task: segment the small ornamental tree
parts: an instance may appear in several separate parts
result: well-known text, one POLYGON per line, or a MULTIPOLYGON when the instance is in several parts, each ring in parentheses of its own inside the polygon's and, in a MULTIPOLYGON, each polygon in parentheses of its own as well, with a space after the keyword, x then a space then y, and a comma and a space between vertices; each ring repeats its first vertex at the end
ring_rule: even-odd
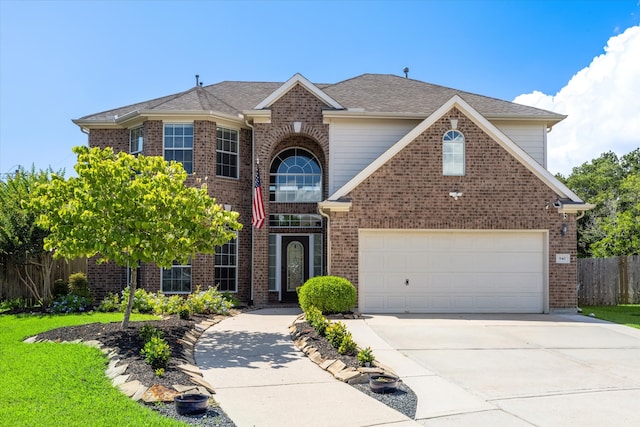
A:
POLYGON ((134 156, 124 152, 116 153, 110 148, 102 149, 79 146, 73 149, 79 158, 75 167, 78 176, 65 179, 54 177, 51 182, 38 188, 38 195, 33 202, 35 207, 46 213, 39 217, 38 224, 49 229, 50 233, 45 240, 45 249, 54 250, 57 257, 98 256, 98 263, 111 261, 130 270, 129 298, 122 325, 127 328, 133 303, 136 285, 136 269, 142 263, 152 262, 162 268, 170 268, 174 260, 186 262, 189 256, 199 253, 214 254, 215 248, 234 238, 242 226, 237 220, 238 213, 226 211, 208 195, 206 185, 199 188, 184 186, 187 175, 180 163, 169 163, 161 157, 134 156))

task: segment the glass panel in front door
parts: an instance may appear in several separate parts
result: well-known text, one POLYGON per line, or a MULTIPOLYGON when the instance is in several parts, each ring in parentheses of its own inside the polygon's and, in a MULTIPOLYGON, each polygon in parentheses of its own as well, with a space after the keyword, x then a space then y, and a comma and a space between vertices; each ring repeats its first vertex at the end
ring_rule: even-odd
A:
POLYGON ((296 288, 303 285, 304 281, 305 262, 304 257, 304 247, 302 243, 298 241, 293 241, 288 244, 286 251, 287 256, 286 283, 287 292, 294 292, 296 288))

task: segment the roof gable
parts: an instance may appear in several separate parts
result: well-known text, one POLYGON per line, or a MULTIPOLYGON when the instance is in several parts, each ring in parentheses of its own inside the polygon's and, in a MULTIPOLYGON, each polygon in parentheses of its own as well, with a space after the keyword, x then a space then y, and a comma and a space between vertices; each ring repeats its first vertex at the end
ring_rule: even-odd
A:
POLYGON ((454 95, 433 113, 419 124, 385 152, 330 196, 328 201, 336 201, 346 196, 353 190, 438 120, 453 108, 457 108, 517 160, 561 197, 570 199, 574 203, 583 204, 582 200, 574 193, 531 157, 522 149, 458 95, 454 95))
POLYGON ((255 110, 265 109, 269 107, 288 92, 296 85, 301 85, 319 99, 328 105, 336 109, 343 109, 343 107, 336 101, 300 74, 297 73, 255 107, 255 110))

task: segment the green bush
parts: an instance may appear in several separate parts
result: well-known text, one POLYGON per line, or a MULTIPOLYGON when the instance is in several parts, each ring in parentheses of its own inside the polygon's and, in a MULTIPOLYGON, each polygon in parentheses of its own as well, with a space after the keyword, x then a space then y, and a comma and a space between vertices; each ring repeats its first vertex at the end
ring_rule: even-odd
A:
POLYGON ((88 280, 86 274, 80 272, 72 274, 69 278, 69 285, 68 283, 69 292, 76 295, 80 297, 90 298, 91 294, 88 280))
POLYGON ((52 290, 52 294, 54 299, 68 294, 69 292, 69 286, 67 282, 66 282, 62 279, 56 279, 54 282, 52 290))
POLYGON ((191 312, 189 306, 185 304, 179 308, 178 312, 179 318, 185 320, 189 320, 191 312))
POLYGON ((345 324, 341 322, 334 322, 329 325, 326 329, 326 337, 330 344, 337 349, 340 345, 344 337, 348 332, 345 324))
POLYGON ((171 355, 170 347, 166 340, 157 336, 153 336, 150 340, 145 343, 143 350, 142 348, 141 353, 145 358, 146 362, 156 370, 162 368, 166 367, 171 355))
MULTIPOLYGON (((136 288, 134 295, 134 299, 132 309, 133 312, 144 313, 152 313, 154 310, 154 295, 141 288, 136 288)), ((120 311, 124 312, 127 306, 129 298, 129 291, 130 287, 128 286, 122 291, 122 295, 121 306, 120 311)))
POLYGON ((306 318, 309 325, 313 327, 320 336, 325 336, 326 330, 330 323, 330 321, 323 316, 320 310, 312 306, 305 313, 306 318))
POLYGON ((156 292, 158 293, 152 294, 152 298, 153 312, 156 314, 178 314, 179 309, 185 304, 185 299, 180 295, 175 294, 168 297, 161 292, 156 292))
POLYGON ((164 338, 164 332, 151 325, 146 324, 141 327, 139 333, 140 338, 142 339, 145 344, 153 338, 164 338))
POLYGON ((120 299, 118 295, 113 293, 109 293, 102 301, 98 306, 97 310, 101 312, 115 312, 121 309, 120 299))
POLYGON ((200 287, 198 286, 195 293, 190 294, 187 299, 187 304, 193 314, 219 314, 228 315, 229 311, 232 307, 232 303, 225 299, 221 293, 216 288, 210 287, 205 291, 200 290, 200 287))
POLYGON ((92 303, 91 299, 77 295, 73 293, 71 293, 59 297, 52 302, 51 308, 51 312, 55 314, 86 312, 92 310, 92 303))
POLYGON ((308 280, 303 286, 299 287, 297 291, 300 305, 305 312, 313 305, 323 313, 340 313, 349 311, 356 304, 356 289, 349 281, 343 278, 335 276, 317 276, 308 280))
POLYGON ((356 355, 357 350, 357 346, 350 332, 346 332, 343 337, 338 348, 338 353, 342 355, 352 355, 350 356, 356 355))
POLYGON ((372 351, 370 347, 361 350, 357 353, 357 357, 358 361, 361 366, 365 366, 368 363, 372 363, 375 359, 375 358, 372 351))

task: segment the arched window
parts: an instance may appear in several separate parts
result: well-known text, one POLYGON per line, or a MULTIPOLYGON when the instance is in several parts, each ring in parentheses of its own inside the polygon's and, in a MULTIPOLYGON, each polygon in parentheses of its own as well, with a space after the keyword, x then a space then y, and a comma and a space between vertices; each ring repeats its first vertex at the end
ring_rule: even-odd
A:
POLYGON ((321 201, 322 193, 322 173, 318 162, 314 155, 303 149, 297 148, 292 148, 283 151, 276 156, 271 164, 270 173, 270 201, 281 202, 314 202, 321 201))
POLYGON ((456 130, 448 130, 443 137, 443 174, 451 176, 461 176, 465 175, 465 139, 462 133, 456 130))

